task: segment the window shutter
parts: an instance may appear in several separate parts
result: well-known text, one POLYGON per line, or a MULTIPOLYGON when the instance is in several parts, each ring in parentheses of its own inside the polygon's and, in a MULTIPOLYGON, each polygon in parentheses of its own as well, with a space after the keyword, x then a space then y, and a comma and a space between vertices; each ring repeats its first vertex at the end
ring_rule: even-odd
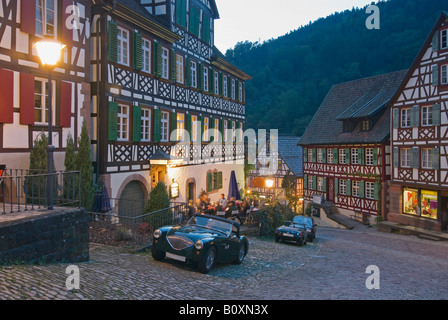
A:
POLYGON ((209 120, 209 136, 210 142, 214 142, 215 140, 214 134, 215 132, 214 127, 215 129, 215 122, 213 117, 210 117, 209 120))
POLYGON ((190 141, 191 141, 192 135, 191 129, 192 127, 192 123, 191 114, 187 114, 186 117, 186 122, 185 127, 190 137, 190 141))
POLYGON ((337 177, 335 180, 335 185, 334 190, 335 196, 337 196, 339 192, 339 180, 337 177))
POLYGON ((346 180, 346 195, 350 196, 351 194, 351 180, 346 180))
POLYGON ((157 41, 154 41, 153 49, 154 53, 153 64, 153 71, 155 76, 160 77, 162 74, 162 48, 161 44, 157 41))
POLYGON ((186 22, 186 0, 177 0, 176 3, 176 23, 181 26, 185 28, 187 27, 186 22))
POLYGON ((307 189, 308 187, 308 175, 305 174, 303 178, 303 183, 304 189, 307 189))
POLYGON ((210 68, 209 71, 209 93, 214 93, 215 88, 214 73, 214 68, 210 68))
POLYGON ((323 177, 323 192, 326 192, 327 190, 327 178, 325 177, 323 177))
POLYGON ((108 57, 111 62, 117 62, 118 55, 117 48, 117 41, 118 33, 117 24, 113 21, 109 21, 108 24, 108 46, 109 44, 108 53, 108 57))
POLYGON ((316 152, 317 152, 315 147, 314 149, 313 147, 312 152, 312 162, 315 163, 316 163, 316 155, 317 157, 316 152))
POLYGON ((393 128, 399 128, 399 123, 400 119, 399 114, 399 110, 398 108, 394 108, 393 111, 393 128))
POLYGON ((432 164, 434 170, 439 170, 440 166, 440 152, 439 148, 435 147, 432 151, 432 159, 433 163, 432 164))
POLYGON ((134 68, 138 70, 142 70, 143 66, 143 50, 142 48, 143 44, 142 35, 139 33, 134 31, 133 34, 133 64, 134 68))
POLYGON ((312 189, 315 190, 317 186, 317 177, 315 176, 312 177, 313 182, 312 189))
POLYGON ((186 83, 188 87, 191 87, 192 83, 191 78, 192 78, 191 63, 191 59, 187 57, 186 62, 185 69, 186 79, 186 83))
POLYGON ((202 39, 205 43, 209 44, 210 42, 210 34, 211 26, 210 28, 211 20, 209 16, 204 14, 203 17, 203 22, 202 27, 203 25, 202 32, 202 39))
POLYGON ((111 141, 116 141, 118 136, 118 103, 116 102, 109 102, 108 107, 109 107, 109 111, 108 116, 109 116, 108 121, 108 139, 111 141))
POLYGON ((363 148, 359 148, 358 151, 358 164, 363 165, 364 165, 364 150, 363 148))
POLYGON ((360 198, 364 198, 365 197, 364 186, 365 185, 364 181, 359 181, 359 196, 360 198))
POLYGON ((223 96, 223 95, 224 89, 223 91, 224 80, 223 82, 224 76, 222 72, 220 73, 219 74, 219 95, 222 96, 223 96))
MULTIPOLYGON (((32 74, 24 73, 20 73, 20 124, 25 125, 34 125, 34 77, 32 74)), ((3 76, 0 76, 0 80, 4 78, 3 76)), ((9 92, 4 90, 0 92, 9 92)), ((0 101, 4 101, 3 98, 0 101)), ((5 110, 1 108, 0 109, 5 110)))
POLYGON ((325 163, 327 162, 327 149, 323 148, 322 151, 322 162, 325 163))
MULTIPOLYGON (((70 46, 74 45, 73 44, 73 29, 74 29, 72 25, 70 25, 68 29, 66 23, 62 23, 62 41, 65 45, 70 46)), ((72 10, 69 11, 66 9, 73 5, 73 0, 63 0, 62 3, 62 21, 70 21, 69 19, 71 18, 72 10)))
POLYGON ((192 6, 190 10, 190 32, 194 35, 198 37, 199 37, 199 10, 196 6, 192 6))
POLYGON ((134 106, 133 109, 133 124, 132 122, 133 141, 138 142, 140 142, 142 138, 142 133, 141 131, 142 123, 141 119, 142 115, 142 111, 140 106, 134 106))
POLYGON ((345 151, 346 155, 345 164, 350 164, 351 161, 350 158, 351 155, 349 147, 348 149, 347 147, 345 151))
POLYGON ((232 96, 232 79, 229 75, 227 78, 227 97, 231 98, 232 96))
POLYGON ((204 67, 201 62, 200 64, 199 62, 198 67, 198 77, 197 75, 198 81, 198 89, 202 91, 203 90, 204 82, 204 67))
POLYGON ((411 108, 411 127, 418 127, 419 125, 419 115, 420 109, 418 105, 416 105, 411 108))
POLYGON ((378 148, 373 148, 372 153, 373 151, 373 165, 376 166, 378 165, 378 148))
POLYGON ((36 16, 36 1, 25 0, 21 0, 21 31, 28 34, 33 35, 35 34, 36 16))
POLYGON ((432 86, 438 86, 439 84, 439 69, 438 65, 436 65, 432 67, 432 86))
POLYGON ((436 126, 440 126, 441 124, 441 105, 439 104, 434 104, 432 108, 432 115, 433 125, 436 126))
POLYGON ((240 95, 239 84, 240 83, 239 80, 235 80, 235 98, 238 102, 240 100, 239 93, 240 95))
POLYGON ((207 192, 211 192, 213 189, 213 173, 209 172, 208 174, 207 172, 207 192))
POLYGON ((415 147, 411 149, 411 168, 418 168, 419 166, 420 156, 419 152, 419 148, 417 147, 415 147))
POLYGON ((170 55, 171 60, 170 63, 170 67, 171 81, 176 82, 177 78, 177 60, 176 62, 177 57, 176 53, 174 49, 172 49, 171 52, 171 57, 170 55))
POLYGON ((399 149, 398 147, 394 147, 393 152, 393 163, 394 167, 398 167, 399 165, 399 149))
POLYGON ((171 124, 170 133, 171 131, 170 138, 172 139, 169 139, 173 142, 177 141, 177 134, 172 133, 177 129, 177 114, 176 112, 172 112, 171 115, 171 124))
POLYGON ((223 174, 222 172, 218 172, 218 189, 222 189, 223 187, 223 174))
POLYGON ((303 162, 308 162, 308 150, 307 148, 303 148, 303 162))
POLYGON ((60 126, 63 127, 70 128, 71 126, 72 104, 72 84, 67 82, 62 81, 61 83, 60 96, 60 126))
MULTIPOLYGON (((14 123, 14 110, 13 112, 14 102, 13 100, 14 96, 14 88, 13 90, 14 82, 14 73, 8 70, 0 69, 0 89, 1 87, 0 94, 0 123, 14 123)), ((33 99, 33 110, 34 108, 34 95, 30 97, 33 99)), ((34 110, 31 115, 34 117, 34 110)), ((30 94, 27 91, 26 94, 30 94)), ((33 87, 34 89, 34 82, 33 87)))
POLYGON ((336 149, 333 149, 333 164, 338 164, 339 159, 338 158, 338 149, 334 148, 336 149))
POLYGON ((374 200, 379 200, 379 184, 380 183, 376 182, 374 184, 374 200))
POLYGON ((439 33, 437 30, 434 34, 432 41, 432 51, 435 52, 439 50, 439 33))
POLYGON ((156 142, 160 142, 161 138, 161 111, 160 109, 156 109, 154 110, 153 129, 153 140, 156 142))

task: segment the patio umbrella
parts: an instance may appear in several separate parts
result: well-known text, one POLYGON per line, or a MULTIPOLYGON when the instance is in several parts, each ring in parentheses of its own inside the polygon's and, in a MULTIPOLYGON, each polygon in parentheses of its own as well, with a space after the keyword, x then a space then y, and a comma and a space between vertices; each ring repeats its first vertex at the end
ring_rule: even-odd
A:
POLYGON ((235 200, 241 200, 240 194, 238 188, 235 172, 236 171, 232 170, 231 173, 229 184, 228 200, 229 199, 234 196, 235 200))
POLYGON ((108 195, 107 189, 104 184, 102 180, 100 180, 98 184, 98 188, 96 192, 95 192, 93 208, 92 211, 94 212, 105 213, 111 210, 110 199, 108 195))

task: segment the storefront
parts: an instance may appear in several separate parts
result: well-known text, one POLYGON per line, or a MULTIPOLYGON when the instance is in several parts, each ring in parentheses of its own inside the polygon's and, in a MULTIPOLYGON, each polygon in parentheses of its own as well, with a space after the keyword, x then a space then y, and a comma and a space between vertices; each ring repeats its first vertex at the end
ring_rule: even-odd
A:
POLYGON ((431 189, 423 187, 413 187, 393 185, 390 189, 390 196, 391 200, 390 211, 388 215, 388 220, 391 221, 413 226, 437 231, 446 230, 447 226, 448 208, 447 210, 448 198, 448 191, 431 189), (397 207, 393 204, 399 204, 397 207))

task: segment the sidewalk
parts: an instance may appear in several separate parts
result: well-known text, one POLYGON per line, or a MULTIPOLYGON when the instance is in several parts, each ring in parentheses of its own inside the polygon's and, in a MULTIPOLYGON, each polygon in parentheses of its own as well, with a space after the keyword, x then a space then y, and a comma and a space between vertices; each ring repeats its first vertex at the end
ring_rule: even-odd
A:
POLYGON ((421 228, 410 226, 388 221, 383 221, 378 224, 377 230, 381 232, 392 233, 396 233, 408 235, 416 235, 417 237, 437 241, 448 241, 448 232, 440 232, 428 230, 421 228))

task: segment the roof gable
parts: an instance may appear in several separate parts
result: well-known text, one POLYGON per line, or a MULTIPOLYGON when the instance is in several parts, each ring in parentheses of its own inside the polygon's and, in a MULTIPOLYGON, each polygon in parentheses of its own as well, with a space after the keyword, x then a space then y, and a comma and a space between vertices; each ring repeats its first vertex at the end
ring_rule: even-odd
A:
POLYGON ((316 113, 302 137, 299 143, 302 145, 309 145, 367 143, 375 143, 382 142, 389 137, 390 131, 390 113, 386 112, 388 103, 402 82, 407 70, 403 70, 387 74, 366 78, 356 80, 334 85, 331 89, 316 113), (368 118, 374 115, 379 118, 370 131, 361 132, 359 128, 351 132, 343 132, 343 120, 348 120, 364 118, 368 118))

